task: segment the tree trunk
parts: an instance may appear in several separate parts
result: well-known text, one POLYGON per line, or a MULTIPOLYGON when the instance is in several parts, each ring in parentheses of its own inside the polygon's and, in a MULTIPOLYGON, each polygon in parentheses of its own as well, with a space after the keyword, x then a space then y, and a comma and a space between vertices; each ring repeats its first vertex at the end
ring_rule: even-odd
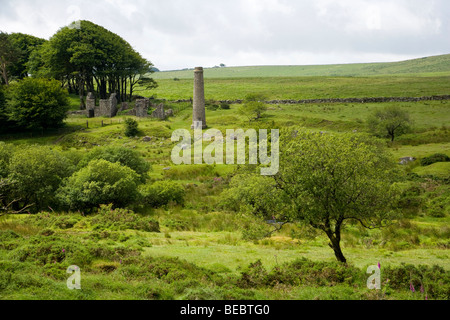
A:
POLYGON ((340 227, 342 222, 335 226, 335 229, 334 233, 329 225, 328 225, 323 229, 327 235, 330 241, 329 245, 333 250, 335 254, 335 256, 339 262, 346 263, 346 259, 343 254, 340 245, 340 227))
POLYGON ((335 254, 335 256, 339 262, 345 263, 347 262, 345 257, 344 256, 340 247, 340 242, 338 241, 333 237, 335 239, 330 239, 330 243, 329 245, 333 250, 335 254))

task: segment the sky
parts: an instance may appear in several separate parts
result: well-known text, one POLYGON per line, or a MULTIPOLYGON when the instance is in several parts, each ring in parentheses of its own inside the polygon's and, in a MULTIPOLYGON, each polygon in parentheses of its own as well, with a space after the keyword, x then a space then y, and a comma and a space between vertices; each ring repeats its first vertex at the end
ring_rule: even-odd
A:
POLYGON ((302 65, 397 61, 450 53, 450 1, 446 0, 228 0, 10 0, 0 0, 0 31, 9 33, 20 32, 48 39, 61 28, 77 20, 89 20, 119 35, 131 44, 142 56, 150 61, 160 70, 174 70, 199 66, 212 67, 222 63, 228 66, 281 65, 302 65))

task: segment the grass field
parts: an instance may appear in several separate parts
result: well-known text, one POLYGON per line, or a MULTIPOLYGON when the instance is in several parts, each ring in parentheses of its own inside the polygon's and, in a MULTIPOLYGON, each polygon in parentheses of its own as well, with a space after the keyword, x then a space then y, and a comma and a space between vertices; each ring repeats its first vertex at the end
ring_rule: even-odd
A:
MULTIPOLYGON (((409 175, 401 187, 410 192, 405 197, 404 216, 385 229, 368 231, 353 225, 348 226, 343 235, 343 250, 349 262, 348 270, 338 266, 325 236, 299 225, 289 224, 269 238, 249 239, 244 237, 245 232, 256 226, 271 228, 265 223, 245 214, 225 212, 218 207, 221 192, 225 189, 235 166, 219 165, 173 165, 169 157, 174 144, 169 140, 174 129, 189 128, 192 120, 192 106, 188 103, 165 103, 176 111, 175 116, 163 121, 148 118, 138 119, 140 132, 137 137, 125 138, 123 122, 128 116, 119 116, 113 119, 70 116, 66 121, 66 127, 54 131, 3 135, 0 139, 15 145, 42 144, 67 153, 83 155, 97 146, 120 146, 136 150, 151 164, 150 181, 167 180, 177 181, 185 187, 186 195, 184 206, 171 204, 157 209, 139 206, 133 209, 141 216, 154 218, 159 224, 159 232, 106 227, 95 223, 96 216, 83 216, 79 213, 45 212, 38 215, 11 215, 0 218, 0 299, 163 299, 389 299, 410 300, 449 299, 450 273, 449 183, 450 175, 450 162, 440 162, 427 166, 420 165, 420 159, 438 153, 450 154, 450 101, 424 101, 405 103, 271 105, 258 123, 251 123, 236 112, 239 105, 232 105, 229 110, 206 110, 207 126, 221 130, 257 127, 262 128, 300 127, 329 132, 367 132, 366 120, 369 114, 378 108, 397 105, 409 111, 414 123, 413 131, 400 137, 393 143, 386 143, 394 159, 409 156, 418 160, 402 168, 409 175), (366 267, 378 263, 382 266, 383 291, 371 291, 366 288, 366 267), (66 269, 71 264, 78 264, 82 271, 82 290, 68 291, 66 269), (413 293, 408 289, 412 281, 417 288, 423 285, 426 291, 413 293), (143 136, 153 137, 150 142, 142 141, 143 136)), ((293 68, 290 75, 285 70, 278 76, 268 69, 243 70, 240 76, 208 76, 208 72, 230 72, 232 68, 205 71, 206 99, 242 99, 247 93, 263 92, 268 99, 296 99, 383 96, 415 96, 449 94, 450 74, 406 74, 410 63, 352 66, 352 70, 372 70, 377 73, 396 72, 395 76, 338 77, 334 76, 296 76, 300 69, 293 68)), ((170 78, 158 80, 160 86, 157 90, 141 94, 171 100, 191 98, 192 80, 187 76, 176 81, 170 78)), ((448 57, 413 62, 417 71, 434 72, 448 57)), ((71 97, 72 109, 77 110, 77 97, 71 97)))
MULTIPOLYGON (((416 97, 449 94, 450 75, 431 77, 419 77, 415 76, 401 77, 382 76, 372 77, 360 77, 356 78, 348 77, 273 77, 223 78, 209 78, 205 74, 205 99, 228 100, 244 99, 247 94, 252 93, 263 94, 268 100, 287 99, 292 99, 296 100, 305 99, 330 98, 375 97, 416 97)), ((155 95, 159 98, 168 100, 189 99, 193 97, 193 81, 189 79, 181 79, 177 81, 166 79, 157 80, 159 86, 156 90, 139 92, 140 95, 147 96, 155 95)))
MULTIPOLYGON (((448 75, 450 72, 450 54, 397 62, 385 63, 338 64, 340 65, 284 66, 257 66, 241 67, 205 68, 205 78, 211 79, 218 78, 246 78, 301 77, 310 76, 333 77, 337 76, 352 77, 357 77, 387 75, 416 75, 427 76, 448 75)), ((153 77, 158 80, 165 79, 193 79, 193 70, 181 70, 177 71, 167 71, 154 73, 153 77)))

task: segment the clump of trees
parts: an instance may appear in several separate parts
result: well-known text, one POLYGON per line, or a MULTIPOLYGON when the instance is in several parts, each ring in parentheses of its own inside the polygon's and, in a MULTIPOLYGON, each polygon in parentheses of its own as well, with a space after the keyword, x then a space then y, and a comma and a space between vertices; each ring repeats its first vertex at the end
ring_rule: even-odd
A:
POLYGON ((108 98, 108 93, 116 93, 119 101, 131 100, 135 86, 139 83, 144 85, 148 88, 156 87, 156 82, 147 76, 154 71, 152 63, 145 59, 137 52, 123 38, 92 22, 82 20, 79 28, 64 27, 60 29, 49 41, 40 46, 38 50, 34 51, 30 58, 30 72, 33 76, 40 77, 54 78, 60 80, 62 84, 68 88, 69 92, 79 94, 81 101, 81 107, 85 107, 83 98, 87 92, 95 92, 99 98, 104 99, 108 98))
POLYGON ((47 41, 46 40, 29 35, 20 33, 16 33, 8 34, 0 31, 0 84, 4 84, 8 85, 13 80, 22 79, 28 77, 29 71, 29 66, 28 64, 30 57, 34 51, 47 41))
POLYGON ((294 134, 286 130, 280 136, 280 151, 280 170, 276 175, 269 177, 262 177, 255 173, 248 173, 233 178, 230 189, 223 194, 223 203, 232 210, 250 212, 267 220, 275 218, 280 221, 287 222, 303 223, 326 234, 337 260, 345 263, 346 259, 341 249, 341 234, 346 224, 353 221, 366 228, 381 228, 395 216, 394 206, 397 195, 395 184, 399 176, 396 166, 382 144, 362 134, 323 134, 305 131, 301 131, 294 134))

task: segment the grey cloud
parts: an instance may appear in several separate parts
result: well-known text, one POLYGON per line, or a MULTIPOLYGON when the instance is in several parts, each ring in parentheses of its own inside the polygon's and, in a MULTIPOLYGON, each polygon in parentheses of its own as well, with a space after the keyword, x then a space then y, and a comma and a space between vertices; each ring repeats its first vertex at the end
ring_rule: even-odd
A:
POLYGON ((376 2, 367 0, 315 0, 308 1, 286 0, 233 0, 223 1, 201 0, 139 0, 59 1, 53 0, 40 2, 26 0, 2 1, 2 6, 0 30, 11 32, 20 26, 36 36, 54 33, 70 19, 67 9, 70 5, 80 7, 80 18, 90 20, 122 36, 159 68, 168 69, 223 63, 230 65, 272 64, 275 57, 277 63, 292 64, 350 62, 349 57, 382 58, 423 56, 450 52, 449 34, 450 30, 449 18, 450 2, 445 0, 424 1, 414 0, 381 0, 376 2), (38 16, 30 20, 18 11, 20 6, 27 7, 38 16), (292 61, 298 57, 303 57, 308 60, 292 61))

